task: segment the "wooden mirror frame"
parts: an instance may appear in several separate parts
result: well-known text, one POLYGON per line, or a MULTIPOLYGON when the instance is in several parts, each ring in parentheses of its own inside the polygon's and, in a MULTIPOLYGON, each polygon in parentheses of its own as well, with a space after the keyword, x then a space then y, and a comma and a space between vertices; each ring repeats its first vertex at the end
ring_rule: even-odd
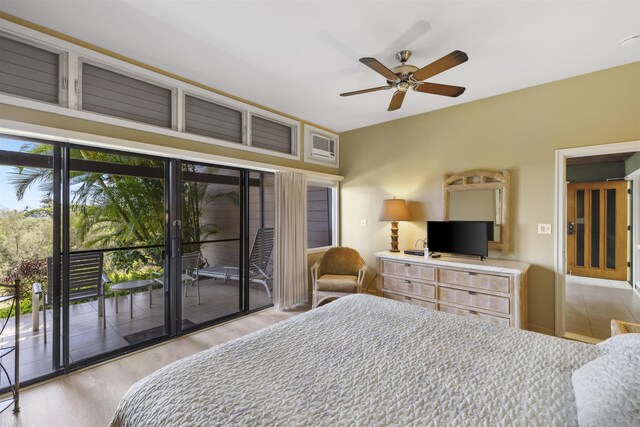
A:
POLYGON ((502 252, 509 252, 510 248, 510 211, 509 207, 510 185, 510 171, 471 170, 458 174, 444 174, 442 187, 443 193, 444 219, 449 221, 450 215, 450 193, 456 191, 500 190, 501 190, 501 209, 500 216, 501 220, 500 241, 489 241, 489 249, 498 250, 502 252))

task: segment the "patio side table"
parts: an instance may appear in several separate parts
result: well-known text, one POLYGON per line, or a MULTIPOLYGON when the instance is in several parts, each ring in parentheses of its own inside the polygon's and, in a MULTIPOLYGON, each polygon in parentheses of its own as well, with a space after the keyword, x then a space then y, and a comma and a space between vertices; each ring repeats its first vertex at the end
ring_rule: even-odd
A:
POLYGON ((152 303, 151 294, 153 288, 154 282, 151 280, 136 280, 132 281, 128 281, 115 284, 111 285, 110 290, 115 291, 116 313, 118 313, 118 292, 129 292, 130 306, 130 318, 133 318, 132 314, 133 312, 133 291, 138 289, 147 288, 149 296, 149 307, 151 308, 152 303))

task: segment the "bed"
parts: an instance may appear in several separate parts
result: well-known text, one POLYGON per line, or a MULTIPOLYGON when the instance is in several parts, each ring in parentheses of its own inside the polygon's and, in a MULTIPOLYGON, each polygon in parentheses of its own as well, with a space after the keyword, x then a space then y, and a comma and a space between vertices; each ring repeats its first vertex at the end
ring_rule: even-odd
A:
POLYGON ((352 295, 259 331, 170 364, 133 385, 123 398, 111 422, 111 426, 210 425, 452 425, 576 425, 578 421, 571 376, 577 369, 600 356, 601 351, 597 346, 564 340, 536 333, 498 326, 373 296, 352 295))

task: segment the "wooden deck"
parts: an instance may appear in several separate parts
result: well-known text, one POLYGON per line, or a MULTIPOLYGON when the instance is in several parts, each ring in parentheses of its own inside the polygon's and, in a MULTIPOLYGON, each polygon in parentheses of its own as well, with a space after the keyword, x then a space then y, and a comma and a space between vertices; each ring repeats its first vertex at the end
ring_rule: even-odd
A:
MULTIPOLYGON (((105 302, 106 328, 103 328, 102 318, 97 315, 97 300, 70 306, 70 362, 77 362, 87 358, 129 346, 133 334, 149 331, 144 337, 161 336, 164 319, 164 310, 162 289, 154 289, 152 294, 153 306, 149 307, 147 290, 133 294, 133 318, 130 318, 129 301, 128 293, 119 294, 118 306, 119 312, 115 311, 115 298, 108 298, 105 302), (157 327, 156 331, 149 330, 157 327)), ((196 325, 238 312, 239 300, 239 289, 237 281, 228 281, 224 283, 220 280, 209 279, 200 281, 201 305, 197 304, 196 287, 188 287, 187 292, 188 296, 183 297, 183 320, 187 320, 196 325)), ((52 372, 52 344, 51 340, 52 320, 51 310, 47 309, 47 343, 45 344, 41 312, 39 331, 33 331, 31 314, 21 315, 20 328, 20 373, 21 381, 33 379, 52 372)), ((250 307, 254 309, 271 304, 271 300, 268 296, 263 286, 251 283, 250 292, 250 307)), ((11 318, 0 342, 1 346, 13 345, 14 324, 11 318)), ((13 374, 14 358, 12 354, 2 361, 12 377, 13 374)))

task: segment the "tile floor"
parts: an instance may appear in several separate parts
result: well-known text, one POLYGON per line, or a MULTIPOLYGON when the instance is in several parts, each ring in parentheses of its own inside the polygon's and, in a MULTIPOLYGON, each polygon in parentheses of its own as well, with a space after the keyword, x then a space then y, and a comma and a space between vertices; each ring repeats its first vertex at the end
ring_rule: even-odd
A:
POLYGON ((640 297, 633 291, 631 286, 628 282, 567 275, 566 280, 565 305, 565 328, 568 332, 598 339, 605 339, 610 337, 610 320, 614 319, 640 323, 640 297))
MULTIPOLYGON (((164 320, 163 289, 153 289, 153 305, 149 307, 147 290, 133 294, 133 318, 130 317, 128 293, 119 294, 119 312, 115 313, 115 298, 109 298, 105 301, 106 321, 106 328, 103 327, 103 319, 97 315, 97 300, 70 306, 70 361, 76 362, 89 357, 128 346, 125 336, 163 325, 164 320)), ((197 305, 195 288, 188 288, 188 294, 183 300, 183 318, 197 324, 223 317, 238 312, 239 298, 239 289, 236 281, 229 280, 225 283, 214 279, 200 280, 201 304, 197 305)), ((20 375, 22 381, 32 379, 50 373, 52 369, 52 311, 47 309, 47 334, 48 342, 44 344, 44 329, 40 312, 40 330, 33 331, 31 314, 22 315, 20 321, 20 375)), ((259 308, 270 304, 271 300, 262 286, 252 282, 250 289, 250 308, 259 308)), ((12 316, 0 340, 0 347, 13 345, 14 318, 12 316)), ((13 353, 1 360, 13 378, 14 357, 13 353)), ((5 387, 4 378, 0 378, 0 388, 5 387)))

